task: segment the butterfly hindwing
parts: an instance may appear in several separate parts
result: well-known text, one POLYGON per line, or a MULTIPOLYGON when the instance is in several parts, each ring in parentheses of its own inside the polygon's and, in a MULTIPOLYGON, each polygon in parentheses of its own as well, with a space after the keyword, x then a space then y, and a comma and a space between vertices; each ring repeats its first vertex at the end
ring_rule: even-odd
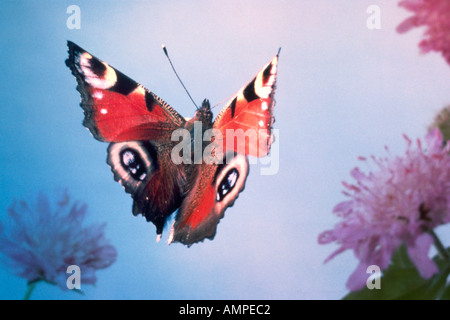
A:
POLYGON ((136 141, 126 141, 128 142, 111 143, 108 148, 108 152, 107 163, 109 164, 114 175, 114 179, 122 184, 127 192, 131 194, 134 200, 133 205, 133 215, 142 214, 147 220, 152 222, 156 227, 157 234, 161 234, 167 217, 177 209, 180 205, 182 200, 183 188, 185 181, 184 171, 182 166, 177 166, 171 161, 169 153, 161 149, 169 146, 163 146, 157 147, 150 142, 136 141))
POLYGON ((169 242, 180 242, 189 246, 206 238, 213 239, 216 232, 217 225, 223 216, 226 209, 233 205, 239 194, 244 189, 249 170, 248 160, 246 156, 239 154, 233 154, 226 157, 232 161, 222 164, 203 164, 198 167, 197 177, 194 185, 180 207, 178 214, 169 238, 169 242))

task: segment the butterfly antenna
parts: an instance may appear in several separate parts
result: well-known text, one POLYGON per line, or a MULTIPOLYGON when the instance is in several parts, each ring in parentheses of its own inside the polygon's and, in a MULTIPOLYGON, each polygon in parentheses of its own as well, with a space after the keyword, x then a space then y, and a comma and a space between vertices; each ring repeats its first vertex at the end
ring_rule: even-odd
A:
POLYGON ((196 109, 199 109, 192 97, 177 73, 171 60, 168 54, 168 53, 167 49, 165 45, 162 45, 162 48, 173 70, 176 76, 186 92, 193 103, 195 105, 196 109))
POLYGON ((230 99, 237 95, 238 91, 237 93, 235 93, 229 96, 213 106, 212 105, 211 109, 217 108, 216 107, 221 105, 230 100, 232 100, 230 99))

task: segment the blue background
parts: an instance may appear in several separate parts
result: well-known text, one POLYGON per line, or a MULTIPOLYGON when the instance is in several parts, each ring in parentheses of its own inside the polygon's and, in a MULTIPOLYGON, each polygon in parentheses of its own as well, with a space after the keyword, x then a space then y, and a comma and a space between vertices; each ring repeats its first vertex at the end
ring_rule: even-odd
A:
MULTIPOLYGON (((67 187, 72 198, 89 204, 89 222, 107 222, 106 234, 118 251, 118 261, 108 269, 97 271, 97 286, 82 286, 85 295, 62 291, 57 287, 40 283, 31 297, 37 299, 339 299, 346 293, 345 281, 357 264, 350 251, 324 265, 323 261, 337 246, 318 246, 317 235, 338 221, 331 213, 333 206, 343 200, 341 180, 349 180, 349 171, 358 164, 357 156, 385 155, 384 145, 388 145, 392 154, 401 154, 405 149, 404 133, 413 138, 422 137, 437 112, 450 102, 450 68, 439 54, 420 55, 417 45, 421 38, 422 29, 400 36, 394 28, 409 15, 393 1, 303 0, 270 1, 266 0, 168 1, 4 1, 0 2, 0 190, 0 218, 5 221, 7 209, 14 199, 34 200, 40 190, 52 195, 58 187, 67 187), (166 246, 167 230, 160 243, 155 243, 155 226, 131 214, 132 199, 114 179, 105 161, 107 144, 96 141, 81 124, 83 115, 74 78, 64 63, 67 56, 66 40, 71 40, 153 91, 186 117, 193 116, 194 108, 176 79, 161 49, 161 44, 166 44, 179 73, 196 101, 209 98, 213 106, 240 89, 282 48, 279 63, 274 126, 279 129, 279 173, 269 176, 260 175, 260 164, 252 165, 245 190, 220 223, 215 239, 187 248, 179 244, 166 246), (366 8, 372 4, 381 7, 381 30, 368 30, 366 8), (81 29, 67 29, 67 6, 77 4, 81 10, 81 29)), ((26 290, 26 281, 0 269, 0 299, 21 299, 26 290)), ((450 240, 444 227, 437 230, 448 246, 450 240)))

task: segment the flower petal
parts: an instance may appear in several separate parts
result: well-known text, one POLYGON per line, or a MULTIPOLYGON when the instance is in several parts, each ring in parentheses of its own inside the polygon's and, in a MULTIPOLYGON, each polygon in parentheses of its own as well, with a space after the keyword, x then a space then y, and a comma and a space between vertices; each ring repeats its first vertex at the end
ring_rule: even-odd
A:
POLYGON ((363 262, 360 262, 357 267, 351 275, 347 281, 346 286, 350 291, 357 291, 361 289, 367 284, 367 280, 369 276, 366 271, 367 271, 368 264, 363 262))
POLYGON ((408 253, 410 258, 417 268, 420 274, 423 278, 428 279, 439 271, 436 265, 433 260, 428 257, 430 247, 433 243, 433 238, 429 234, 425 233, 415 239, 415 242, 411 244, 407 244, 408 253))
POLYGON ((360 288, 362 279, 368 277, 361 270, 362 266, 377 265, 383 270, 388 267, 393 254, 402 243, 406 243, 412 260, 423 277, 429 277, 437 271, 436 264, 427 256, 432 242, 424 230, 433 229, 442 224, 450 222, 450 144, 443 148, 441 132, 433 129, 425 138, 425 144, 419 138, 416 143, 405 135, 406 153, 402 156, 370 157, 377 169, 365 174, 358 168, 353 169, 350 174, 351 178, 357 180, 357 185, 351 183, 343 182, 348 200, 338 203, 332 210, 341 220, 332 229, 321 233, 318 238, 319 244, 335 243, 340 247, 328 257, 326 262, 346 250, 352 250, 360 265, 349 278, 348 288, 360 288))
POLYGON ((17 275, 31 281, 39 279, 58 284, 62 289, 66 289, 66 281, 67 277, 66 270, 68 263, 78 265, 82 270, 86 270, 86 274, 82 275, 88 284, 95 283, 96 279, 95 271, 107 267, 116 261, 117 251, 105 238, 104 234, 105 224, 95 224, 85 227, 83 223, 87 212, 85 204, 79 204, 69 205, 69 195, 65 194, 57 196, 51 201, 47 195, 39 193, 34 204, 30 205, 24 201, 15 201, 9 209, 9 218, 8 223, 0 223, 0 251, 9 269, 17 275), (56 211, 52 211, 52 203, 56 211))

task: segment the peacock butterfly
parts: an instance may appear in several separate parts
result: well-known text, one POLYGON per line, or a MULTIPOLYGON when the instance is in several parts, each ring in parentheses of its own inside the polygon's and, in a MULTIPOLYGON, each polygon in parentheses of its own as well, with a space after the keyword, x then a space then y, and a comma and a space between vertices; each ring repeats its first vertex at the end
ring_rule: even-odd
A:
POLYGON ((108 142, 107 160, 116 181, 120 182, 133 199, 132 211, 134 215, 141 214, 156 226, 157 240, 159 240, 168 217, 177 210, 175 221, 171 229, 168 242, 179 242, 189 246, 206 238, 213 239, 219 222, 227 208, 231 206, 244 188, 249 171, 248 155, 262 157, 269 153, 272 141, 274 96, 279 52, 262 70, 229 101, 214 121, 209 102, 206 98, 192 119, 185 119, 167 103, 152 92, 72 42, 68 41, 69 58, 65 61, 77 81, 77 89, 81 96, 81 106, 84 111, 84 124, 97 140, 108 142), (189 138, 187 146, 204 151, 209 147, 213 161, 188 153, 190 149, 181 156, 185 161, 174 161, 174 151, 182 143, 173 136, 181 130, 189 138), (203 136, 212 129, 213 133, 209 140, 203 136), (195 136, 199 128, 201 136, 195 136), (245 135, 233 134, 239 131, 245 135))

